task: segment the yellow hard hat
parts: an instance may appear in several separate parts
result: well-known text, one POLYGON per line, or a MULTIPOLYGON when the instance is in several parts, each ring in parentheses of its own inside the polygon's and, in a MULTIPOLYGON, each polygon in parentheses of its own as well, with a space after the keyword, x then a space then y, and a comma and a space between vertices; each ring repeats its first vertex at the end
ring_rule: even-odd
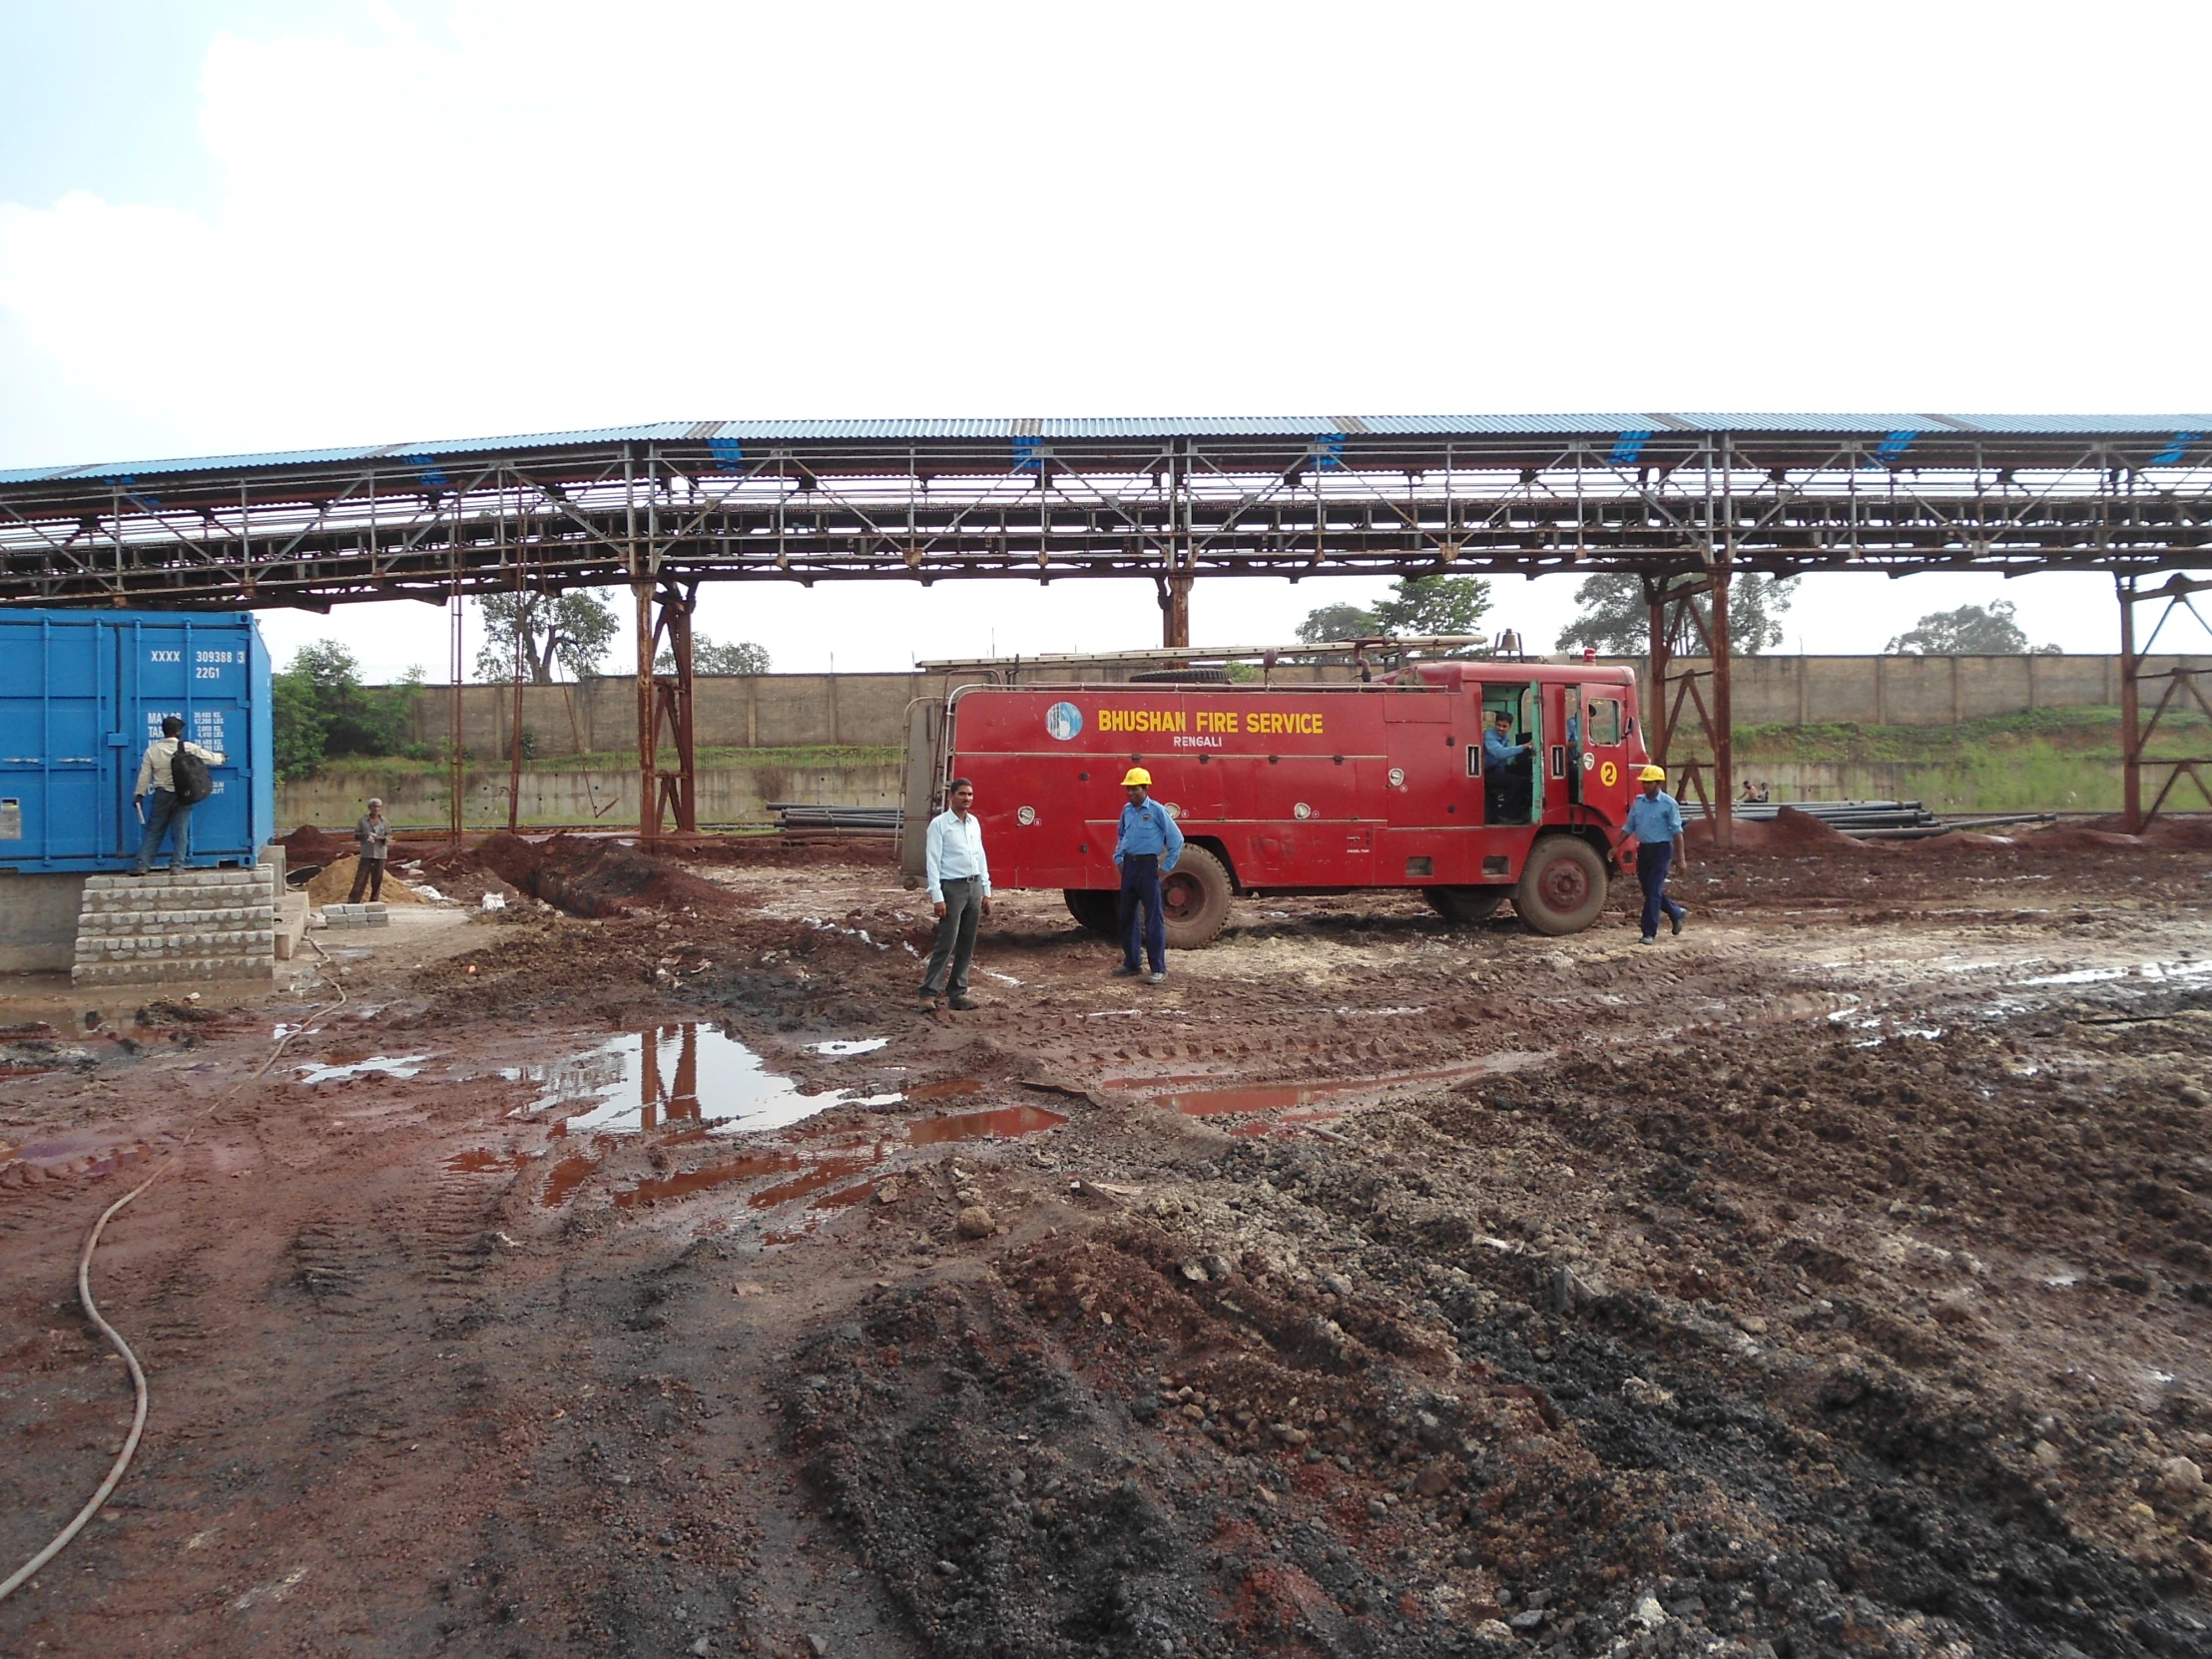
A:
POLYGON ((1149 788, 1152 783, 1151 776, 1147 770, 1141 767, 1131 767, 1122 781, 1123 788, 1141 786, 1149 788))
POLYGON ((1664 783, 1667 775, 1664 769, 1655 765, 1646 765, 1638 772, 1638 783, 1658 782, 1664 783))

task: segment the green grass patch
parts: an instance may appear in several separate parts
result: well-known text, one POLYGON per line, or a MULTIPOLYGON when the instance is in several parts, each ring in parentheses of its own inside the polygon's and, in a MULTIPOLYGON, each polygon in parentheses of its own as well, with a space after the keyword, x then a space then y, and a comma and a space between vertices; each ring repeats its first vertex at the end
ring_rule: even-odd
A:
MULTIPOLYGON (((1939 813, 1995 813, 2052 811, 2118 811, 2122 801, 2120 714, 2114 707, 2068 707, 1986 718, 1952 726, 1913 727, 1826 723, 1737 727, 1733 738, 1737 777, 1762 777, 1768 769, 1802 766, 1829 771, 1816 796, 1918 799, 1939 813)), ((2212 724, 2199 711, 2168 710, 2152 736, 2145 759, 2212 755, 2212 724)), ((1701 733, 1683 732, 1677 759, 1708 758, 1701 733)), ((1805 798, 1784 784, 1778 799, 1805 798)), ((2145 782, 2155 792, 2164 774, 2153 774, 2145 782)))

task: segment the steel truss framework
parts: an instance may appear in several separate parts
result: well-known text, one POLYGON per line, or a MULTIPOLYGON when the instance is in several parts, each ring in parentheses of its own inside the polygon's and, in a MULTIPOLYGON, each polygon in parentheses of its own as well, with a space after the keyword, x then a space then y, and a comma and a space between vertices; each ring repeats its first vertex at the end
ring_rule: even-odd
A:
MULTIPOLYGON (((2212 417, 1623 416, 1418 420, 702 423, 545 438, 0 473, 0 604, 327 608, 336 603, 626 585, 638 596, 642 830, 693 823, 689 619, 701 581, 1148 578, 1157 586, 1166 645, 1186 645, 1195 578, 1353 574, 1627 572, 1642 577, 1652 610, 1655 753, 1691 708, 1713 741, 1710 805, 1725 843, 1730 792, 1727 595, 1734 573, 2108 570, 2127 599, 2142 576, 2212 563, 2212 417), (1710 595, 1709 688, 1670 672, 1668 650, 1692 591, 1710 595), (649 665, 665 640, 678 669, 657 686, 649 665)), ((2127 754, 2131 816, 2140 822, 2140 741, 2127 754)))

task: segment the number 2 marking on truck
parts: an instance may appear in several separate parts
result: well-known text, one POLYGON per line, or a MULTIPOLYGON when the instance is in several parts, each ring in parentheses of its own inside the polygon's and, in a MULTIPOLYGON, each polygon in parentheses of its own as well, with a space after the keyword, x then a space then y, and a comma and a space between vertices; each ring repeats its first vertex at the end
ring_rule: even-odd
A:
POLYGON ((1608 788, 1617 784, 1619 777, 1618 765, 1610 760, 1601 765, 1600 776, 1602 784, 1608 788))

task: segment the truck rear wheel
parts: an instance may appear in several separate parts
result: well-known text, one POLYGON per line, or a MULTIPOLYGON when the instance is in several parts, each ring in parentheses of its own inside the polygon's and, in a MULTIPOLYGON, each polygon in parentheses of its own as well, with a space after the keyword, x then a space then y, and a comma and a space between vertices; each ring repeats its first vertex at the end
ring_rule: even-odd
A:
POLYGON ((1069 912, 1083 928, 1111 939, 1118 932, 1118 892, 1110 890, 1086 889, 1064 889, 1064 898, 1069 912))
POLYGON ((1234 891, 1227 870, 1219 858, 1205 848, 1186 844, 1174 870, 1161 879, 1169 947, 1181 950, 1201 948, 1219 936, 1228 918, 1234 891))
POLYGON ((1474 926, 1486 922, 1497 910, 1510 890, 1502 885, 1424 886, 1421 890, 1426 903, 1448 921, 1457 926, 1474 926))
POLYGON ((1580 836, 1554 833, 1537 838, 1513 892, 1514 911, 1533 932, 1554 936, 1577 932, 1589 926, 1598 917, 1608 892, 1605 862, 1580 836))

